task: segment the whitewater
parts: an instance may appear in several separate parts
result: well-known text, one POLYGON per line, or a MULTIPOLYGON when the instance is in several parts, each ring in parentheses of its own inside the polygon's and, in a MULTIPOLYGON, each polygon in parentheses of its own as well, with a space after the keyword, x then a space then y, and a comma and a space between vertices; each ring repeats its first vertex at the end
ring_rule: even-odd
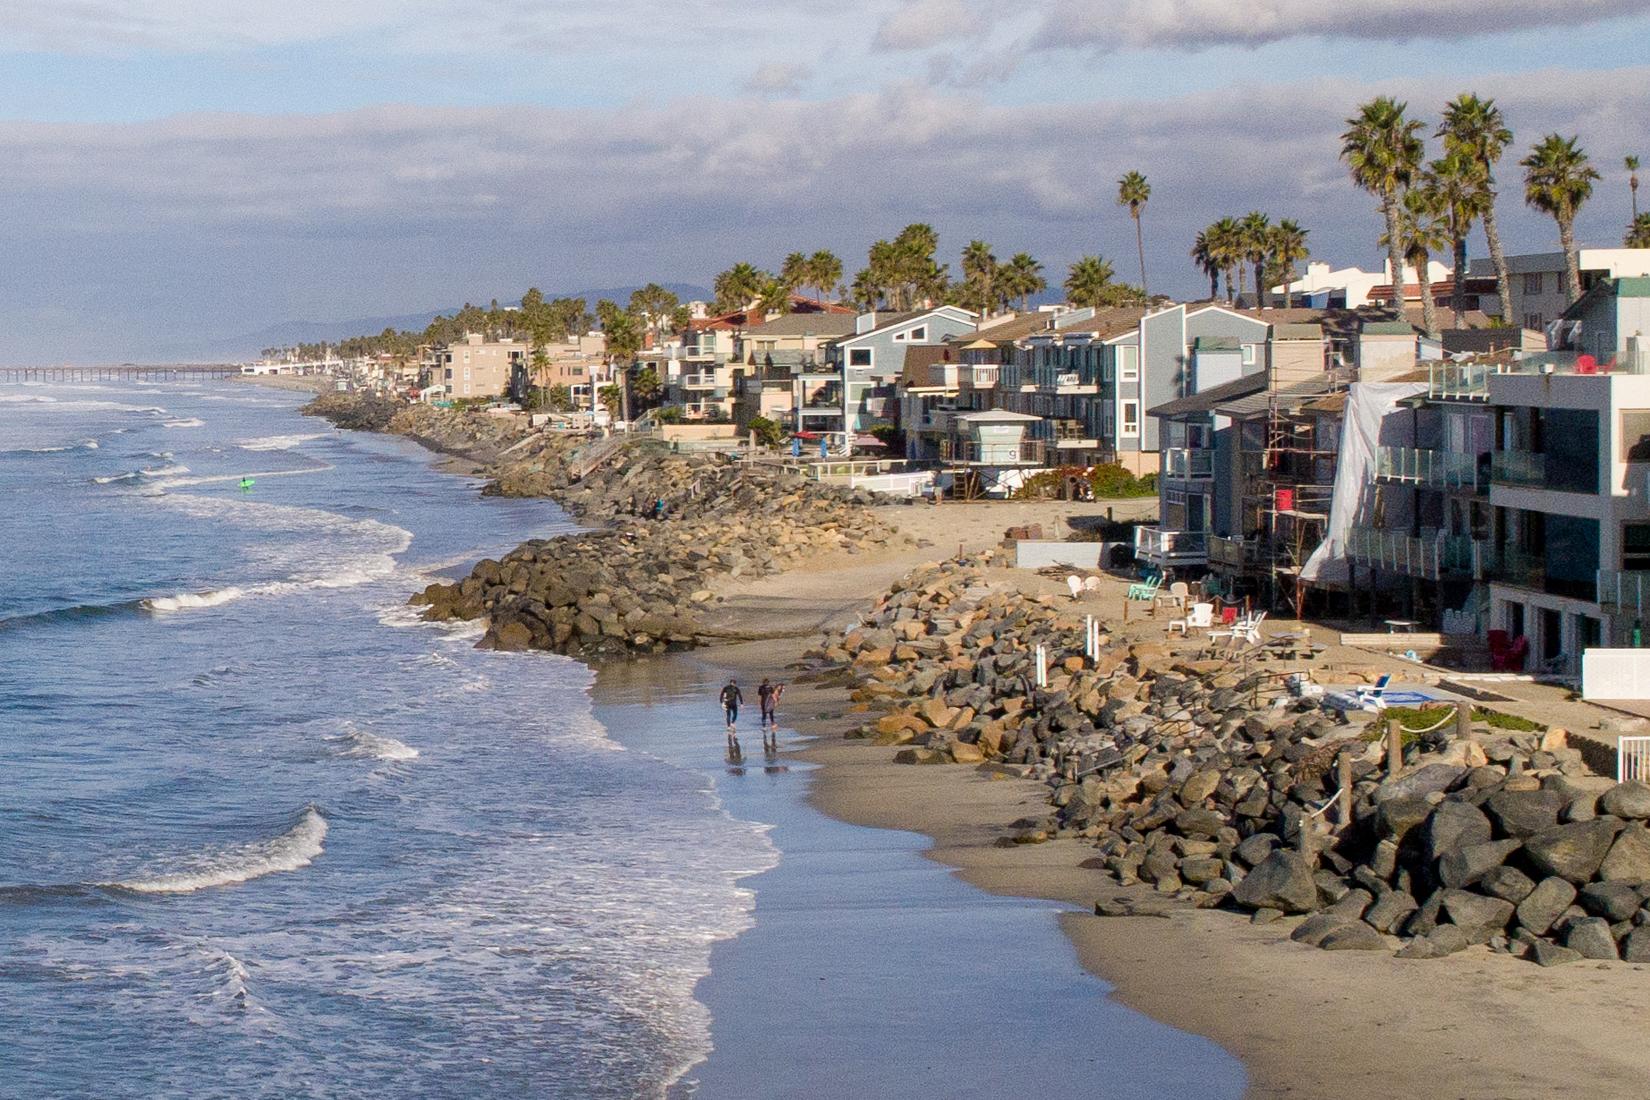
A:
POLYGON ((435 472, 431 455, 403 440, 336 431, 297 415, 298 395, 225 384, 0 388, 0 539, 11 573, 0 593, 0 838, 0 1097, 654 1096, 709 1049, 708 1013, 693 997, 716 943, 750 926, 753 897, 737 880, 775 863, 764 829, 728 815, 705 773, 619 743, 591 711, 589 669, 562 657, 477 652, 475 625, 431 626, 408 614, 406 596, 455 568, 571 526, 549 502, 479 497, 477 483, 435 472))

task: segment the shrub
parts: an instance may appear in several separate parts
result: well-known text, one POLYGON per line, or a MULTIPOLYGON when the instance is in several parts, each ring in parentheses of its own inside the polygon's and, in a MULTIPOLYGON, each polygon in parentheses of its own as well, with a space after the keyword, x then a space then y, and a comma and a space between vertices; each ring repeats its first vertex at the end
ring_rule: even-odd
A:
POLYGON ((768 418, 761 416, 756 416, 750 420, 748 427, 754 434, 758 444, 767 447, 777 447, 783 442, 784 432, 778 423, 768 418))

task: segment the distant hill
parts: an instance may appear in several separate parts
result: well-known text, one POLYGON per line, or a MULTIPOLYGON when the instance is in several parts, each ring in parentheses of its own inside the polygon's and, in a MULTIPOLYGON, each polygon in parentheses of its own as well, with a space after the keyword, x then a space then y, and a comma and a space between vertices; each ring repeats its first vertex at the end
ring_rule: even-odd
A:
MULTIPOLYGON (((289 346, 301 343, 331 342, 354 336, 375 335, 387 329, 422 331, 437 315, 453 315, 462 307, 455 305, 448 308, 404 315, 361 318, 339 321, 294 320, 276 323, 250 333, 213 340, 205 340, 169 349, 156 349, 181 358, 213 358, 244 359, 254 357, 264 348, 289 346)), ((562 292, 546 292, 546 298, 584 298, 592 311, 598 299, 609 299, 624 305, 638 285, 562 292)), ((665 287, 685 302, 697 299, 709 300, 715 296, 706 288, 691 284, 664 283, 665 287)), ((479 299, 476 304, 485 305, 488 299, 479 299)))

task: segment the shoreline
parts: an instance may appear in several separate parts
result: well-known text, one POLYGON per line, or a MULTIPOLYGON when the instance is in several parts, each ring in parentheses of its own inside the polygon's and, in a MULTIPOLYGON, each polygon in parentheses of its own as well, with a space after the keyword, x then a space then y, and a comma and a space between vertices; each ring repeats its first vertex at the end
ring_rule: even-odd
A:
MULTIPOLYGON (((1229 910, 1174 909, 1168 917, 1094 917, 1091 905, 1101 897, 1150 895, 1149 888, 1121 888, 1081 863, 1097 852, 1076 839, 1004 848, 996 844, 1016 818, 1049 814, 1047 786, 961 766, 913 767, 891 763, 892 750, 842 740, 841 732, 863 720, 849 715, 846 692, 826 684, 793 683, 784 698, 782 720, 812 741, 784 755, 820 766, 810 778, 809 803, 841 821, 922 834, 931 842, 924 854, 990 894, 1045 899, 1073 907, 1059 920, 1086 970, 1111 984, 1113 998, 1160 1022, 1212 1040, 1244 1061, 1251 1095, 1538 1097, 1569 1090, 1600 1097, 1638 1096, 1650 1071, 1650 1056, 1637 1041, 1635 1021, 1650 1005, 1650 988, 1640 966, 1581 964, 1546 970, 1478 947, 1443 960, 1394 960, 1389 953, 1327 952, 1288 941, 1294 921, 1255 926, 1229 910)), ((1000 529, 1030 519, 1031 506, 999 505, 973 515, 960 504, 943 509, 878 508, 891 525, 939 536, 916 539, 919 548, 818 556, 801 568, 754 578, 719 577, 714 617, 723 637, 762 636, 761 642, 715 644, 665 655, 667 661, 772 674, 796 663, 829 623, 847 621, 912 567, 935 557, 934 544, 992 546, 1000 529)), ((1082 510, 1068 504, 1043 507, 1065 517, 1082 510)), ((617 662, 627 668, 661 667, 644 659, 617 662)))

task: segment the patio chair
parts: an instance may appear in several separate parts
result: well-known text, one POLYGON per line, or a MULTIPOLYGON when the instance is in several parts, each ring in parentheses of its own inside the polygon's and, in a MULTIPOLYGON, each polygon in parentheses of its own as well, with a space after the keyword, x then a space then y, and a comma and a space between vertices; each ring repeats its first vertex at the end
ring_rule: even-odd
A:
POLYGON ((1125 599, 1131 601, 1141 601, 1154 602, 1162 581, 1162 574, 1154 574, 1142 582, 1132 584, 1127 591, 1125 599))
POLYGON ((1520 671, 1524 668, 1529 649, 1528 637, 1521 635, 1511 641, 1505 650, 1498 654, 1492 649, 1492 670, 1497 671, 1520 671))
POLYGON ((1066 581, 1072 600, 1077 600, 1084 590, 1083 581, 1075 575, 1068 575, 1066 581))
POLYGON ((1167 626, 1167 633, 1172 634, 1177 631, 1189 637, 1189 629, 1194 628, 1207 630, 1213 626, 1213 603, 1195 603, 1184 617, 1170 621, 1167 626))
POLYGON ((1392 679, 1391 674, 1383 674, 1374 685, 1356 687, 1356 689, 1326 693, 1321 704, 1323 708, 1343 712, 1355 710, 1378 712, 1386 708, 1384 694, 1392 679))
POLYGON ((1154 603, 1160 603, 1167 602, 1184 613, 1190 594, 1190 587, 1185 581, 1176 581, 1171 584, 1166 592, 1160 592, 1155 596, 1154 603))
POLYGON ((1091 592, 1098 591, 1101 586, 1101 581, 1098 576, 1090 575, 1083 580, 1083 586, 1085 590, 1091 592))

